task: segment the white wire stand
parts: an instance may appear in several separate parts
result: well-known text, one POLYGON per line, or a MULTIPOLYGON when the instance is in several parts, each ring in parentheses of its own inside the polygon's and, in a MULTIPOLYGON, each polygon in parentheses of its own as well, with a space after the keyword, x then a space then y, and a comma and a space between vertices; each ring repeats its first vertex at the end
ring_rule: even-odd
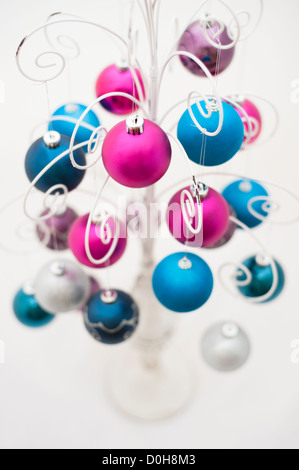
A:
MULTIPOLYGON (((136 417, 151 420, 164 418, 177 412, 189 402, 193 389, 193 375, 187 359, 172 346, 171 338, 174 330, 175 314, 168 311, 157 301, 152 288, 152 277, 155 265, 154 252, 154 239, 149 237, 141 240, 142 246, 142 266, 132 294, 140 309, 140 325, 134 338, 109 370, 109 394, 122 410, 136 417)), ((136 43, 139 34, 134 29, 131 21, 128 40, 101 24, 70 15, 56 14, 51 16, 45 24, 37 28, 22 41, 17 52, 17 65, 24 76, 33 81, 46 83, 57 78, 64 70, 71 55, 60 53, 61 49, 73 47, 75 58, 80 50, 75 41, 71 40, 64 35, 60 35, 54 43, 49 36, 49 31, 52 25, 85 24, 98 28, 108 34, 121 47, 123 58, 126 58, 140 97, 143 95, 140 82, 135 71, 136 64, 144 79, 146 91, 146 102, 138 103, 136 98, 132 98, 145 115, 155 122, 162 122, 158 112, 159 96, 166 69, 178 55, 188 55, 205 73, 211 84, 212 94, 219 113, 219 126, 211 135, 216 135, 221 131, 223 120, 223 111, 221 97, 217 89, 216 82, 204 64, 193 55, 183 51, 174 52, 177 40, 162 63, 159 60, 159 14, 162 0, 130 0, 128 7, 132 14, 135 5, 137 5, 144 21, 149 43, 151 64, 149 74, 145 74, 140 63, 135 56, 136 43), (42 53, 35 59, 35 66, 38 72, 43 74, 43 78, 37 78, 23 69, 20 60, 20 52, 27 41, 40 32, 44 32, 51 50, 42 53), (51 75, 44 79, 46 71, 51 75)), ((88 107, 79 120, 73 134, 70 147, 70 158, 74 167, 84 170, 91 167, 101 158, 100 135, 105 129, 95 129, 88 147, 94 157, 93 163, 81 168, 74 159, 74 145, 76 133, 86 114, 101 100, 99 99, 88 107), (91 145, 95 142, 95 148, 91 145)), ((195 96, 200 96, 205 102, 207 110, 203 110, 198 99, 196 103, 200 111, 207 119, 213 111, 209 107, 209 96, 201 95, 197 92, 191 92, 187 101, 188 107, 195 125, 207 135, 207 130, 200 127, 193 114, 191 106, 195 96)), ((243 11, 236 15, 222 0, 217 0, 231 15, 232 20, 230 25, 233 29, 231 47, 240 39, 241 31, 238 16, 245 16, 243 11)), ((91 262, 102 263, 103 260, 94 260, 90 252, 88 232, 94 211, 103 196, 104 186, 98 194, 94 208, 91 213, 86 235, 86 251, 91 262)), ((155 202, 155 187, 150 187, 145 191, 144 200, 149 218, 151 203, 155 202)), ((211 39, 208 35, 209 17, 204 17, 203 22, 206 38, 211 44, 219 49, 223 49, 217 37, 211 39)), ((47 170, 46 168, 31 185, 24 203, 25 210, 29 216, 27 206, 29 193, 35 183, 47 170)), ((195 18, 201 10, 206 9, 209 2, 205 1, 195 14, 195 18)), ((176 138, 169 134, 179 145, 190 169, 190 163, 176 138)), ((224 24, 213 16, 213 20, 217 21, 221 30, 224 24)), ((189 183, 198 181, 192 173, 189 183)), ((173 103, 166 115, 178 105, 173 103)), ((139 222, 149 225, 150 219, 139 222)), ((63 157, 59 155, 57 162, 63 157)), ((173 21, 177 26, 179 21, 173 21)), ((260 1, 262 13, 262 0, 260 1)))

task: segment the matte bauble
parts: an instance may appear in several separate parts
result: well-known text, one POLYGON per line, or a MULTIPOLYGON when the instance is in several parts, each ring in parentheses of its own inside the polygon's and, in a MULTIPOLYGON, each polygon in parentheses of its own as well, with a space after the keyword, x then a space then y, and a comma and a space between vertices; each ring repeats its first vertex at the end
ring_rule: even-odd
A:
POLYGON ((26 326, 33 328, 37 328, 45 326, 52 322, 55 316, 41 308, 36 299, 35 294, 35 289, 33 283, 26 283, 15 296, 13 304, 14 313, 19 321, 26 326))
POLYGON ((68 312, 80 309, 86 302, 90 294, 91 287, 89 279, 80 267, 74 263, 67 260, 60 260, 51 262, 44 266, 38 274, 35 282, 36 298, 40 306, 49 312, 55 314, 68 312))
MULTIPOLYGON (((237 227, 237 226, 234 221, 229 220, 229 224, 226 232, 222 238, 219 241, 212 245, 204 248, 213 249, 215 249, 220 248, 226 245, 233 237, 236 231, 237 227)), ((228 205, 230 214, 230 217, 232 217, 236 218, 236 214, 235 212, 230 205, 228 205)))
MULTIPOLYGON (((209 43, 209 41, 205 38, 201 21, 194 21, 186 30, 180 40, 178 46, 178 50, 188 52, 194 55, 205 64, 212 75, 223 72, 230 64, 233 59, 235 51, 235 46, 229 49, 221 50, 209 43)), ((215 35, 219 30, 219 26, 216 22, 214 24, 210 22, 206 29, 208 37, 215 43, 222 46, 226 46, 232 43, 226 27, 217 39, 215 39, 215 35)), ((181 56, 181 60, 184 66, 192 73, 202 77, 206 77, 206 75, 200 67, 190 58, 185 56, 181 56)))
POLYGON ((269 215, 263 208, 263 206, 269 196, 265 188, 260 184, 253 181, 245 180, 239 180, 226 187, 222 194, 228 203, 228 204, 232 206, 239 220, 250 228, 255 228, 264 222, 250 212, 250 207, 252 207, 253 211, 265 218, 269 215), (261 197, 262 200, 253 201, 257 197, 261 197))
POLYGON ((94 295, 89 302, 85 314, 85 326, 94 339, 100 342, 111 345, 121 343, 130 338, 133 334, 138 326, 139 316, 138 308, 131 296, 121 291, 101 291, 94 295))
MULTIPOLYGON (((167 214, 167 221, 171 234, 181 243, 193 247, 208 247, 218 242, 227 232, 229 225, 229 218, 230 214, 228 205, 223 197, 217 192, 209 187, 207 196, 202 198, 203 222, 203 232, 195 235, 190 232, 185 222, 182 211, 181 204, 181 196, 183 191, 188 191, 192 196, 194 202, 196 215, 191 225, 195 230, 199 224, 198 209, 198 205, 197 200, 190 187, 186 187, 175 194, 169 203, 167 214)), ((186 195, 184 199, 186 203, 188 199, 186 195)), ((190 223, 192 219, 189 217, 190 223)))
MULTIPOLYGON (((138 69, 135 69, 136 74, 140 83, 143 94, 144 95, 140 97, 130 69, 125 67, 118 67, 115 65, 111 65, 102 72, 98 78, 96 85, 96 92, 97 98, 109 93, 118 92, 126 93, 142 102, 145 95, 145 89, 141 75, 138 69)), ((117 115, 127 115, 131 113, 136 109, 136 105, 129 99, 121 96, 115 96, 102 100, 100 103, 106 110, 117 115)))
POLYGON ((212 273, 209 267, 205 261, 196 255, 189 253, 175 253, 165 258, 156 268, 153 277, 153 289, 157 298, 163 306, 175 312, 184 313, 194 311, 203 306, 208 300, 212 294, 214 282, 212 273))
MULTIPOLYGON (((104 268, 113 265, 121 258, 125 251, 127 242, 125 225, 119 220, 119 238, 114 251, 108 260, 101 264, 95 264, 90 261, 87 255, 85 244, 85 239, 89 214, 77 219, 71 228, 69 235, 69 246, 74 255, 80 263, 91 268, 104 268)), ((116 225, 114 217, 110 217, 107 222, 107 228, 109 225, 111 232, 111 240, 108 244, 103 242, 101 239, 100 226, 92 221, 89 238, 89 246, 92 257, 97 260, 100 260, 106 256, 113 245, 116 231, 116 225)), ((105 228, 105 235, 107 235, 107 229, 105 228)))
POLYGON ((168 138, 166 134, 158 125, 148 120, 142 121, 140 134, 136 135, 129 132, 127 122, 123 121, 117 125, 109 132, 104 141, 102 152, 104 166, 111 177, 120 184, 132 188, 144 188, 152 185, 159 181, 164 175, 168 169, 171 161, 172 149, 168 138))
MULTIPOLYGON (((245 260, 242 264, 249 269, 252 276, 251 282, 246 286, 238 286, 239 291, 246 297, 252 298, 256 298, 264 296, 269 293, 273 285, 274 278, 270 262, 259 256, 254 256, 245 260)), ((264 302, 269 302, 277 298, 283 290, 285 285, 285 276, 282 266, 274 259, 278 275, 278 284, 276 289, 272 296, 264 302)), ((240 271, 240 273, 237 277, 237 281, 246 281, 246 275, 240 271)))
MULTIPOLYGON (((234 101, 241 106, 248 116, 251 124, 251 137, 247 144, 248 145, 253 144, 257 140, 261 133, 262 129, 262 118, 261 114, 259 110, 253 102, 247 99, 243 99, 240 97, 233 97, 234 101)), ((249 127, 246 119, 243 113, 236 107, 236 110, 240 116, 244 124, 245 134, 245 139, 249 132, 249 127)))
MULTIPOLYGON (((67 250, 69 248, 68 241, 68 237, 71 226, 78 217, 78 216, 74 210, 68 207, 66 210, 45 220, 41 220, 38 224, 36 228, 37 233, 38 237, 42 243, 44 243, 46 247, 52 250, 59 251, 67 250)), ((41 218, 49 214, 49 210, 45 210, 41 215, 41 218)))
MULTIPOLYGON (((179 121, 177 134, 179 140, 182 144, 190 160, 198 164, 205 166, 216 166, 221 165, 232 159, 241 148, 244 140, 244 126, 242 120, 236 110, 230 104, 223 102, 223 109, 224 117, 222 129, 218 135, 212 137, 204 135, 195 125, 191 117, 188 108, 179 121)), ((210 118, 205 118, 200 112, 196 103, 192 107, 194 116, 201 127, 209 132, 215 132, 219 125, 219 110, 213 111, 210 118)), ((200 101, 202 108, 206 111, 206 105, 204 101, 200 101)))
MULTIPOLYGON (((27 153, 25 161, 25 168, 28 179, 32 182, 41 171, 61 154, 69 150, 70 145, 70 141, 69 137, 61 136, 55 132, 49 132, 45 137, 40 139, 33 143, 27 153)), ((69 191, 76 189, 80 184, 84 178, 85 172, 77 169, 72 166, 69 153, 49 169, 46 173, 35 185, 37 189, 45 193, 54 186, 59 185, 65 185, 69 191)), ((74 151, 74 157, 77 163, 82 166, 86 165, 85 152, 81 149, 74 151)), ((61 190, 56 192, 62 192, 61 190)))
POLYGON ((208 365, 220 372, 232 372, 241 368, 247 361, 249 357, 251 348, 248 337, 240 327, 234 323, 222 323, 214 326, 206 333, 202 341, 201 347, 203 356, 208 365))
MULTIPOLYGON (((75 103, 69 103, 59 108, 53 113, 53 117, 62 117, 61 120, 53 120, 49 125, 49 130, 54 130, 63 135, 67 136, 71 139, 77 123, 73 123, 66 120, 63 118, 70 118, 78 122, 83 113, 87 108, 87 106, 81 104, 75 103)), ((90 110, 84 118, 81 125, 76 133, 75 138, 75 142, 79 144, 84 142, 89 141, 93 133, 93 130, 87 128, 82 125, 84 123, 96 129, 100 126, 100 121, 96 114, 91 110, 90 110)), ((87 151, 88 146, 84 146, 84 150, 87 151)))

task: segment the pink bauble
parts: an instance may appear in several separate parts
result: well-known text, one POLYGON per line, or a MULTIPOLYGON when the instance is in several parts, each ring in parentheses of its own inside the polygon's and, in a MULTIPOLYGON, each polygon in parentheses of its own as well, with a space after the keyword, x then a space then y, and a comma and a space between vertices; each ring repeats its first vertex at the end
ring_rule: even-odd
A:
MULTIPOLYGON (((39 239, 48 248, 52 250, 59 251, 67 250, 69 248, 68 243, 68 237, 69 231, 72 225, 79 215, 71 208, 66 208, 66 210, 45 220, 41 220, 36 227, 36 232, 39 239)), ((41 217, 48 215, 50 211, 48 209, 41 214, 41 217)))
MULTIPOLYGON (((212 245, 204 247, 204 248, 211 249, 215 249, 220 248, 228 244, 233 237, 237 229, 237 225, 232 221, 230 219, 229 224, 227 230, 224 235, 219 241, 212 245)), ((230 216, 237 218, 237 216, 233 208, 229 205, 230 216)))
MULTIPOLYGON (((136 74, 140 83, 144 97, 140 97, 135 83, 133 79, 132 74, 129 68, 122 68, 115 65, 111 65, 102 72, 98 78, 96 85, 96 94, 98 98, 108 93, 117 92, 126 93, 141 101, 145 98, 145 90, 143 81, 140 73, 138 69, 135 69, 136 74)), ((132 113, 135 108, 136 110, 136 106, 129 98, 115 96, 103 100, 100 104, 108 111, 118 115, 126 115, 132 113)))
MULTIPOLYGON (((251 123, 252 129, 252 136, 248 143, 248 145, 253 143, 257 140, 261 133, 262 129, 262 117, 260 112, 256 106, 253 102, 247 99, 243 100, 243 99, 238 100, 234 99, 243 109, 247 114, 251 123)), ((242 120, 244 124, 245 134, 245 140, 248 135, 249 129, 247 121, 243 113, 237 108, 235 108, 242 120)))
MULTIPOLYGON (((104 268, 113 265, 121 258, 125 251, 127 242, 125 225, 119 220, 120 231, 120 235, 114 251, 109 260, 100 265, 92 263, 88 258, 85 247, 85 238, 89 214, 79 218, 78 218, 71 228, 69 235, 69 246, 74 255, 81 264, 93 268, 104 268)), ((94 259, 99 260, 105 257, 108 253, 113 244, 116 227, 115 221, 111 216, 107 222, 111 232, 112 238, 108 244, 103 243, 100 237, 100 225, 93 223, 91 225, 89 240, 89 245, 91 254, 94 259)), ((107 231, 105 227, 105 235, 107 231)))
POLYGON ((172 149, 168 138, 166 134, 158 125, 151 121, 145 119, 144 124, 144 131, 139 135, 133 135, 127 132, 127 121, 123 121, 117 125, 109 132, 104 141, 102 152, 103 162, 106 169, 110 176, 117 182, 127 187, 134 188, 144 188, 153 185, 162 178, 168 169, 171 161, 172 149))
MULTIPOLYGON (((180 243, 193 247, 209 247, 217 243, 226 233, 228 229, 230 213, 228 205, 222 195, 210 188, 206 197, 202 198, 203 222, 203 232, 197 235, 190 233, 184 219, 181 206, 181 195, 184 190, 188 191, 192 196, 194 202, 196 215, 192 222, 192 227, 196 228, 199 222, 197 201, 191 190, 190 186, 181 190, 175 194, 169 203, 167 213, 167 221, 170 232, 180 243)), ((188 200, 186 195, 184 201, 188 200)), ((190 224, 192 219, 190 218, 190 224)))

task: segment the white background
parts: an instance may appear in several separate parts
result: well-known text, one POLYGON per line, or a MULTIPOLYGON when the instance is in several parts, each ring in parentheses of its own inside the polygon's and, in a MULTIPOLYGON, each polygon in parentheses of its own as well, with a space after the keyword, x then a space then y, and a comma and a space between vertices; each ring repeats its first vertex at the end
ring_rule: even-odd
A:
MULTIPOLYGON (((13 233, 23 220, 21 200, 1 216, 0 242, 7 247, 0 255, 0 283, 1 287, 0 336, 6 347, 6 362, 0 366, 0 448, 7 448, 245 448, 298 448, 299 426, 299 366, 291 363, 291 342, 299 337, 298 286, 298 226, 261 228, 255 232, 285 267, 288 282, 284 293, 275 303, 255 307, 231 298, 216 281, 215 292, 209 304, 201 311, 179 318, 175 345, 193 366, 198 385, 196 397, 182 413, 164 422, 145 423, 127 417, 114 408, 105 393, 105 372, 114 357, 121 355, 126 345, 110 349, 97 343, 85 333, 80 314, 71 314, 60 318, 43 331, 32 331, 23 327, 14 318, 11 305, 14 294, 26 279, 34 277, 42 264, 54 258, 52 254, 43 250, 24 256, 11 254, 7 248, 26 249, 28 244, 18 242, 13 233), (250 335, 253 349, 251 358, 246 367, 234 374, 226 376, 214 372, 205 365, 199 354, 199 341, 206 328, 217 320, 237 320, 250 335)), ((292 101, 292 82, 299 78, 297 35, 299 5, 297 0, 265 0, 265 14, 261 25, 253 37, 239 47, 234 63, 218 80, 221 94, 246 91, 265 97, 277 106, 280 116, 279 130, 269 143, 238 156, 220 170, 278 182, 298 193, 299 104, 292 101)), ((24 193, 28 185, 23 168, 24 157, 31 142, 30 132, 47 117, 47 101, 44 87, 33 84, 20 75, 15 65, 15 53, 20 40, 55 11, 78 14, 120 30, 123 22, 118 13, 118 0, 9 0, 0 0, 0 79, 5 83, 5 103, 0 104, 1 135, 0 146, 1 170, 0 174, 1 206, 24 193)), ((118 49, 100 32, 91 28, 78 26, 71 29, 82 46, 82 57, 71 65, 72 99, 87 103, 94 100, 94 84, 99 71, 119 58, 118 49)), ((206 82, 186 73, 177 63, 171 74, 167 74, 161 104, 161 113, 175 101, 185 97, 190 90, 209 91, 206 82)), ((203 253, 215 273, 222 262, 233 260, 238 262, 255 252, 257 246, 241 232, 230 245, 214 253, 203 253)), ((138 271, 139 252, 132 242, 125 257, 110 273, 116 288, 131 289, 138 271)), ((182 26, 190 16, 198 1, 162 0, 161 25, 162 50, 168 39, 168 23, 176 13, 182 26)), ((50 101, 52 110, 69 99, 67 78, 65 74, 50 86, 50 101)), ((161 184, 162 189, 180 180, 187 168, 175 151, 172 168, 161 184)), ((282 217, 296 213, 298 209, 280 192, 273 191, 273 195, 283 208, 282 217)), ((182 248, 174 242, 160 240, 157 249, 157 261, 169 253, 182 248)), ((235 0, 232 5, 239 8, 248 7, 257 10, 258 0, 235 0)), ((80 213, 87 211, 93 199, 78 197, 76 201, 80 213)), ((265 132, 271 128, 271 113, 264 107, 265 132)), ((102 120, 109 127, 115 120, 99 109, 102 120)), ((145 59, 148 49, 141 34, 140 56, 145 59)), ((221 189, 230 179, 214 178, 214 185, 221 189)), ((93 171, 84 185, 88 188, 95 181, 93 171)), ((97 180, 99 185, 104 173, 99 165, 97 180)), ((35 133, 36 138, 42 134, 40 130, 35 133)))

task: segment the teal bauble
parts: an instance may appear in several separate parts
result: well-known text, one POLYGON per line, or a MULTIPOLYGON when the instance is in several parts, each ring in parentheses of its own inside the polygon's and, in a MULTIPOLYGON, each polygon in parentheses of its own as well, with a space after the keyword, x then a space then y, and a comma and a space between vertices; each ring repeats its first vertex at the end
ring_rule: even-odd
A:
MULTIPOLYGON (((59 134, 67 136, 71 139, 77 123, 87 108, 87 106, 77 103, 69 103, 60 107, 53 113, 53 118, 61 118, 58 120, 54 119, 49 125, 49 130, 57 131, 59 134)), ((76 133, 75 142, 79 144, 90 140, 94 130, 100 126, 100 121, 96 114, 91 109, 84 118, 76 133)), ((84 146, 84 150, 87 151, 88 146, 84 146)))
POLYGON ((196 255, 189 253, 187 254, 182 252, 173 254, 162 260, 155 270, 153 277, 153 289, 156 296, 160 303, 169 310, 180 313, 192 312, 203 306, 209 299, 212 293, 214 284, 213 275, 210 268, 204 260, 196 255))
POLYGON ((28 282, 19 290, 14 299, 13 304, 13 308, 16 318, 24 325, 28 327, 35 328, 39 328, 47 325, 54 320, 55 316, 41 308, 36 299, 35 294, 35 290, 33 284, 28 282))
MULTIPOLYGON (((273 283, 273 274, 270 262, 258 256, 254 256, 247 259, 242 263, 250 272, 252 276, 251 282, 246 286, 238 286, 239 290, 244 297, 252 298, 256 298, 264 296, 269 293, 273 283)), ((283 291, 285 284, 285 275, 282 266, 274 259, 278 275, 278 282, 276 290, 270 298, 263 302, 269 302, 275 300, 283 291)), ((246 281, 246 275, 240 271, 240 273, 237 277, 237 281, 246 281)))
POLYGON ((256 182, 248 180, 238 180, 227 186, 222 194, 228 203, 234 210, 238 220, 239 220, 250 228, 255 228, 264 222, 253 214, 259 214, 262 218, 266 218, 269 214, 265 210, 264 205, 269 195, 265 188, 263 186, 256 182))
MULTIPOLYGON (((241 118, 236 110, 228 103, 222 101, 224 116, 223 127, 219 134, 213 137, 205 136, 195 125, 191 117, 188 108, 181 118, 178 125, 177 134, 179 140, 183 146, 190 160, 198 164, 210 167, 222 165, 233 158, 242 147, 244 139, 244 125, 241 118), (205 150, 203 159, 203 149, 205 150)), ((213 111, 210 118, 205 118, 200 112, 197 105, 193 104, 192 110, 197 121, 202 128, 212 133, 216 131, 219 125, 220 114, 218 110, 213 111)), ((200 102, 203 109, 207 112, 205 101, 200 102)))

